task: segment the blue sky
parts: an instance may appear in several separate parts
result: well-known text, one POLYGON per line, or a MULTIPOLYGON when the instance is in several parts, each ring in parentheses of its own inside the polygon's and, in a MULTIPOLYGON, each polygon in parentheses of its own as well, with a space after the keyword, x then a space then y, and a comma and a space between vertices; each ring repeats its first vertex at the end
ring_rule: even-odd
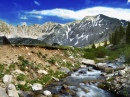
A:
POLYGON ((10 24, 16 25, 20 25, 23 23, 27 23, 28 25, 37 24, 43 24, 50 21, 52 22, 65 23, 70 22, 76 20, 80 20, 86 16, 91 16, 95 15, 102 14, 112 17, 118 18, 119 19, 130 20, 130 0, 0 0, 0 20, 4 21, 10 24))

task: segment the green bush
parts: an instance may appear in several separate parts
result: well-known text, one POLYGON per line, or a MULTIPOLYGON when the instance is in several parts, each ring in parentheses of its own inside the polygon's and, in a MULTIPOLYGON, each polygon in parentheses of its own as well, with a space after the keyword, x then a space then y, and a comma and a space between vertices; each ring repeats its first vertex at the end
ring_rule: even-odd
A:
POLYGON ((1 79, 4 75, 4 65, 2 64, 0 64, 0 77, 1 79))
POLYGON ((31 86, 26 85, 28 84, 23 85, 19 84, 15 87, 17 87, 17 89, 25 91, 27 91, 31 90, 31 86))
POLYGON ((20 66, 20 70, 23 71, 27 70, 26 69, 26 67, 24 66, 20 66))
POLYGON ((66 65, 67 68, 71 68, 72 67, 72 63, 67 61, 65 65, 66 65))
POLYGON ((58 78, 62 78, 66 76, 66 74, 62 72, 58 71, 57 70, 54 74, 55 77, 58 78))
POLYGON ((15 78, 19 81, 24 81, 26 77, 24 76, 26 75, 21 74, 19 75, 15 78))
POLYGON ((84 53, 82 57, 89 59, 102 58, 106 57, 104 56, 109 56, 111 52, 111 51, 107 49, 103 46, 100 46, 96 48, 91 48, 83 49, 83 53, 84 53))
POLYGON ((104 58, 107 54, 108 56, 109 52, 105 47, 101 46, 97 48, 96 48, 94 52, 95 52, 95 56, 98 58, 104 58))
POLYGON ((55 64, 56 60, 52 57, 48 60, 47 61, 51 64, 55 64))
POLYGON ((10 70, 15 70, 16 65, 14 64, 10 64, 9 67, 10 70))
POLYGON ((20 61, 25 59, 22 57, 24 56, 18 56, 18 60, 20 60, 20 61))
POLYGON ((89 59, 94 59, 96 57, 94 52, 85 52, 83 56, 84 58, 89 59))

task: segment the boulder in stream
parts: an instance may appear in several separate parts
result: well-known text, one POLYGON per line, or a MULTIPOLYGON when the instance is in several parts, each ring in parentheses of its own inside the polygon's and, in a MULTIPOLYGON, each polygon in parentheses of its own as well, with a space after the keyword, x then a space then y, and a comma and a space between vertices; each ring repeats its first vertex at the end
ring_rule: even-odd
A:
POLYGON ((63 86, 61 88, 60 92, 61 94, 70 95, 72 96, 76 94, 76 92, 70 89, 69 89, 67 85, 63 84, 63 86))
POLYGON ((95 61, 90 59, 81 58, 80 57, 79 62, 86 65, 90 65, 95 66, 95 61))
POLYGON ((88 73, 84 70, 81 70, 77 73, 84 74, 88 73))
POLYGON ((119 76, 123 76, 125 74, 125 70, 119 70, 118 73, 119 76))
POLYGON ((43 94, 48 97, 51 97, 52 95, 50 91, 49 90, 45 90, 44 92, 43 90, 43 94))
POLYGON ((39 91, 43 89, 42 85, 39 83, 34 83, 32 86, 32 90, 35 91, 39 91))

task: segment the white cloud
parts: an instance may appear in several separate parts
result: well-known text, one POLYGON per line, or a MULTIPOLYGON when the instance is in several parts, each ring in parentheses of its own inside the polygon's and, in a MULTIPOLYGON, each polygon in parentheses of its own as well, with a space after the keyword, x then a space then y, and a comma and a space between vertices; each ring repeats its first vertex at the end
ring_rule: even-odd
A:
POLYGON ((41 16, 35 16, 35 18, 40 19, 44 18, 41 16))
POLYGON ((40 3, 38 1, 34 1, 34 2, 36 5, 40 6, 40 3))
POLYGON ((130 0, 126 1, 130 3, 130 0))
POLYGON ((32 15, 37 15, 41 16, 42 15, 51 16, 55 16, 66 19, 71 19, 80 20, 86 16, 92 16, 100 14, 103 14, 108 16, 117 18, 119 19, 130 20, 130 9, 115 8, 105 7, 91 7, 93 8, 88 8, 76 11, 65 9, 60 9, 56 8, 58 9, 45 10, 37 11, 38 10, 33 10, 30 12, 25 12, 32 15))
POLYGON ((25 16, 21 16, 20 19, 26 20, 29 19, 25 16))

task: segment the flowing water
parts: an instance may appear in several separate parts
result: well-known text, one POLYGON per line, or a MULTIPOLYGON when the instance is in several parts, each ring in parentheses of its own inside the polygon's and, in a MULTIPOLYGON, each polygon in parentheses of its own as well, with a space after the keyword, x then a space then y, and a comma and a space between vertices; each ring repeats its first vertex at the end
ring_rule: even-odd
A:
MULTIPOLYGON (((101 70, 96 70, 91 67, 87 67, 85 68, 81 68, 74 72, 70 74, 71 75, 63 79, 58 82, 55 82, 47 87, 47 89, 51 91, 53 95, 54 94, 58 95, 58 97, 116 97, 115 95, 107 91, 102 89, 97 86, 103 79, 104 81, 104 77, 100 75, 102 74, 101 70), (61 89, 63 88, 64 84, 68 88, 69 92, 67 92, 61 89), (62 90, 62 93, 61 91, 62 90)), ((109 67, 116 68, 122 66, 122 65, 125 61, 125 57, 124 56, 120 56, 116 61, 112 62, 108 62, 107 64, 109 67)))
POLYGON ((87 67, 85 68, 81 68, 75 72, 71 73, 71 75, 63 79, 59 82, 56 82, 50 85, 49 85, 47 89, 51 91, 53 94, 57 94, 60 97, 116 97, 113 94, 107 91, 97 87, 97 85, 100 81, 104 79, 101 75, 102 72, 99 70, 95 70, 91 67, 87 67), (60 92, 63 85, 63 84, 67 85, 69 90, 71 90, 71 93, 65 92, 66 93, 62 93, 60 92), (72 94, 73 92, 73 96, 72 94))

